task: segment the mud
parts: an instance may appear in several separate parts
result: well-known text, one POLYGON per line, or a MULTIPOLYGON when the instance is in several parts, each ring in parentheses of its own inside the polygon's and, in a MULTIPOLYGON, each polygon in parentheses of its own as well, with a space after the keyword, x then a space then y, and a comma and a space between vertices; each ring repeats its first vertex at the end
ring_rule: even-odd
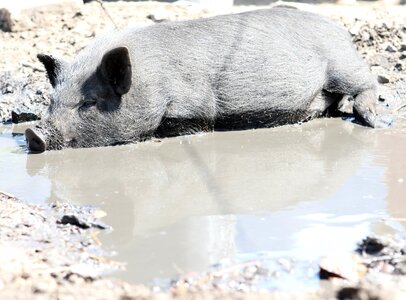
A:
MULTIPOLYGON (((282 297, 289 299, 334 299, 343 285, 348 287, 342 291, 339 298, 349 294, 360 299, 371 296, 377 299, 392 299, 393 293, 404 293, 398 286, 403 279, 404 269, 405 206, 401 200, 405 192, 403 154, 406 123, 398 120, 396 127, 389 130, 373 130, 338 119, 320 119, 300 125, 241 132, 223 132, 158 140, 132 145, 91 149, 51 151, 41 155, 27 155, 22 135, 25 126, 3 126, 1 137, 0 180, 3 189, 14 192, 19 198, 35 202, 48 214, 51 209, 50 229, 37 228, 41 232, 52 232, 67 226, 87 237, 89 233, 105 228, 84 205, 98 207, 96 216, 104 216, 103 221, 114 229, 101 231, 97 240, 102 243, 86 250, 70 236, 63 238, 73 243, 69 252, 80 251, 85 258, 90 250, 103 246, 104 261, 117 261, 108 268, 119 267, 111 276, 125 279, 126 283, 116 279, 114 297, 122 296, 121 284, 146 283, 140 290, 151 298, 159 290, 163 297, 282 297), (325 283, 318 281, 319 265, 325 255, 329 271, 339 273, 338 277, 347 279, 325 283), (354 275, 345 269, 353 269, 354 263, 363 265, 370 271, 354 275), (357 252, 360 258, 354 262, 352 257, 334 256, 338 253, 357 252), (357 246, 368 235, 379 236, 379 241, 369 239, 357 246), (68 210, 58 203, 75 203, 68 210), (341 261, 339 266, 330 262, 341 261), (378 289, 377 282, 384 282, 378 289)), ((92 281, 108 286, 114 283, 94 272, 92 281)), ((17 210, 28 214, 39 207, 16 202, 21 207, 17 210)), ((89 281, 82 281, 75 289, 95 291, 89 281)), ((46 257, 55 257, 54 263, 66 264, 50 251, 46 257)), ((26 217, 13 214, 12 218, 24 224, 26 217)), ((35 277, 31 284, 36 284, 42 280, 35 277)), ((52 298, 54 294, 45 292, 44 296, 52 298)), ((52 245, 57 253, 62 250, 52 245)), ((48 240, 62 239, 50 236, 48 240)), ((72 256, 72 265, 77 257, 72 256)))
POLYGON ((0 209, 1 213, 0 224, 0 299, 69 299, 73 296, 78 299, 87 299, 91 298, 110 299, 130 296, 135 297, 143 297, 150 296, 151 292, 147 288, 132 286, 120 281, 102 279, 101 275, 123 266, 110 259, 107 253, 101 249, 98 238, 99 228, 106 228, 97 218, 104 215, 100 210, 83 207, 77 207, 67 204, 37 205, 31 205, 21 202, 12 195, 0 191, 0 209), (74 224, 68 224, 63 221, 68 216, 75 216, 87 224, 89 229, 85 231, 81 227, 74 224))
POLYGON ((366 256, 361 263, 369 267, 367 275, 358 282, 349 282, 342 279, 322 282, 310 290, 283 292, 257 288, 259 282, 272 282, 282 275, 293 276, 297 266, 292 260, 275 260, 272 268, 263 267, 261 262, 248 262, 243 264, 219 265, 208 272, 184 274, 178 279, 171 282, 169 287, 163 290, 158 286, 149 287, 131 284, 120 280, 107 278, 101 274, 123 266, 111 260, 109 255, 101 249, 98 235, 99 229, 83 229, 73 224, 60 224, 65 215, 74 215, 80 218, 84 217, 91 223, 98 223, 103 214, 100 210, 63 204, 43 205, 29 205, 18 200, 13 195, 0 192, 0 208, 2 212, 0 241, 0 298, 5 299, 189 299, 401 299, 406 295, 404 288, 405 276, 393 276, 393 271, 405 261, 405 253, 398 250, 405 247, 405 243, 389 240, 367 239, 360 243, 358 251, 366 256), (388 268, 379 270, 368 265, 371 257, 382 265, 388 262, 388 256, 398 258, 398 262, 393 264, 392 272, 388 268))
MULTIPOLYGON (((406 123, 405 26, 406 7, 402 6, 386 7, 363 4, 351 6, 288 4, 332 17, 347 27, 358 49, 380 79, 380 111, 395 115, 396 125, 388 130, 370 130, 340 119, 316 120, 305 124, 271 129, 239 132, 224 132, 152 141, 136 145, 51 152, 40 155, 27 155, 22 126, 0 126, 0 189, 14 195, 0 194, 0 299, 63 299, 78 298, 119 299, 164 298, 353 299, 392 299, 404 297, 405 269, 406 208, 402 200, 406 193, 404 156, 406 123), (320 281, 318 276, 321 266, 333 274, 329 281, 320 281), (355 253, 356 258, 342 254, 355 253)), ((49 88, 44 71, 34 56, 41 52, 56 54, 68 59, 102 31, 132 24, 143 26, 156 22, 194 18, 224 13, 185 3, 104 3, 106 11, 95 1, 80 7, 55 6, 23 12, 7 32, 0 32, 0 107, 0 120, 16 123, 40 118, 49 100, 49 88)), ((258 7, 237 6, 231 9, 236 12, 258 7)))

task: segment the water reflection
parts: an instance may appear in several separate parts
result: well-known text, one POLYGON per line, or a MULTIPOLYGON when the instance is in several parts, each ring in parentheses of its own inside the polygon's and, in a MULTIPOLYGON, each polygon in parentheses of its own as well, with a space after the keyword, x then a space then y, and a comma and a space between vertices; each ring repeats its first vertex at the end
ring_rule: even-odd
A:
POLYGON ((399 178, 406 178, 402 153, 406 146, 406 140, 399 137, 401 131, 386 131, 372 130, 337 120, 317 120, 300 126, 289 126, 273 129, 238 132, 226 132, 168 139, 118 147, 56 151, 34 156, 12 150, 16 148, 15 141, 6 133, 0 136, 0 188, 26 199, 36 201, 64 201, 101 206, 108 214, 105 221, 114 227, 114 232, 103 237, 104 243, 118 251, 118 259, 128 261, 128 271, 120 275, 127 279, 146 282, 156 277, 172 276, 178 272, 203 270, 223 258, 242 260, 254 257, 259 253, 265 253, 269 256, 292 256, 305 259, 314 259, 331 251, 352 249, 356 242, 375 230, 381 233, 403 233, 402 222, 395 218, 406 217, 406 207, 398 197, 405 194, 404 185, 399 178), (381 218, 387 219, 388 223, 382 223, 381 218))

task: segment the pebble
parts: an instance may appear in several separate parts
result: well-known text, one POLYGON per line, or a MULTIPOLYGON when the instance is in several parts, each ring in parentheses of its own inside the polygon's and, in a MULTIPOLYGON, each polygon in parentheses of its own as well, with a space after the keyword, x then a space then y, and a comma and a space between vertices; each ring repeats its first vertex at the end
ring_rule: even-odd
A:
POLYGON ((384 46, 385 51, 393 53, 397 52, 397 50, 393 45, 389 43, 385 43, 384 46))
POLYGON ((396 64, 395 65, 395 69, 399 70, 397 71, 402 71, 404 68, 402 63, 400 62, 396 64))
POLYGON ((389 83, 390 81, 388 77, 384 75, 378 75, 377 77, 378 83, 385 84, 389 83))

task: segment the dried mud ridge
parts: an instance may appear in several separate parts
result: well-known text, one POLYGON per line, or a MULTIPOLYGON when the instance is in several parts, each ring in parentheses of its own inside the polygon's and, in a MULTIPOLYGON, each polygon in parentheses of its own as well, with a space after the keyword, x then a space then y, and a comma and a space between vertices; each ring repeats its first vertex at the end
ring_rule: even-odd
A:
POLYGON ((18 200, 14 196, 0 192, 0 277, 0 299, 183 299, 348 299, 399 299, 406 296, 405 284, 406 262, 406 243, 397 241, 367 238, 359 244, 355 251, 344 258, 335 256, 327 257, 320 262, 319 276, 323 279, 319 289, 308 292, 274 292, 257 289, 257 282, 276 280, 281 273, 294 274, 296 262, 285 259, 277 260, 278 271, 268 269, 257 262, 213 267, 209 272, 185 274, 172 281, 168 289, 162 290, 158 287, 152 287, 130 284, 121 280, 109 278, 107 274, 112 271, 123 268, 123 264, 113 261, 111 253, 106 253, 102 248, 97 236, 101 230, 110 230, 99 219, 105 215, 102 211, 89 207, 79 207, 65 204, 31 205, 18 200))

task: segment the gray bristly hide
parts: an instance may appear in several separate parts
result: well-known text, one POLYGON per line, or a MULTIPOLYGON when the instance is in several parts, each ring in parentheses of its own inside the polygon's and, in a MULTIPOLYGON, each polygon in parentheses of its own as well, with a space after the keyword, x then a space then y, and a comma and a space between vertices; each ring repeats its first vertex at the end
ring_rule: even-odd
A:
MULTIPOLYGON (((304 121, 320 115, 332 104, 345 96, 354 96, 354 108, 365 123, 371 127, 380 126, 375 111, 377 81, 356 51, 346 30, 329 20, 314 14, 294 9, 277 8, 182 22, 166 22, 142 28, 119 31, 97 39, 69 63, 47 55, 40 55, 54 89, 48 113, 40 127, 36 129, 44 138, 44 149, 39 146, 38 151, 68 147, 88 147, 112 145, 138 141, 154 136, 164 137, 215 129, 223 130, 268 127, 304 121)), ((30 133, 30 138, 36 134, 30 133)))

